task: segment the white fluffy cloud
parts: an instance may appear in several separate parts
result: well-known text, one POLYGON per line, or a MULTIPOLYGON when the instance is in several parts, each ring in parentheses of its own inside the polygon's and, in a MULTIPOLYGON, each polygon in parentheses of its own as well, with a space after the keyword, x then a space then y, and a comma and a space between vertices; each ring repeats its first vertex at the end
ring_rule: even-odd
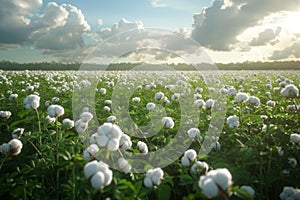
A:
POLYGON ((194 28, 191 36, 202 45, 213 50, 222 51, 228 51, 233 49, 233 46, 239 42, 236 37, 248 28, 259 24, 263 18, 275 12, 286 10, 290 10, 290 11, 299 9, 300 0, 291 0, 287 1, 277 0, 227 0, 225 1, 215 0, 210 7, 202 9, 202 12, 194 15, 194 28))
POLYGON ((252 39, 252 41, 250 43, 251 46, 260 46, 265 45, 269 43, 274 44, 276 43, 276 39, 279 35, 281 31, 281 27, 277 27, 275 30, 271 29, 266 29, 258 34, 258 37, 252 39))
POLYGON ((39 11, 42 5, 42 0, 33 0, 29 2, 21 0, 0 0, 1 5, 0 10, 0 31, 1 35, 0 40, 0 49, 10 49, 24 44, 33 45, 38 49, 42 49, 45 54, 52 54, 57 56, 61 55, 55 50, 70 50, 70 57, 73 54, 75 49, 79 49, 85 47, 82 35, 83 33, 90 30, 90 27, 81 11, 77 8, 71 5, 66 4, 58 5, 53 2, 48 3, 44 10, 39 11))

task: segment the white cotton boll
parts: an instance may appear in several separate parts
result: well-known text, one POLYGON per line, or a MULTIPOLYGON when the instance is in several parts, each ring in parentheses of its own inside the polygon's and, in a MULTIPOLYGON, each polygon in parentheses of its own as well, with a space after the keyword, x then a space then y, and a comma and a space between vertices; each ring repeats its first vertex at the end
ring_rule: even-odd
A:
POLYGON ((10 145, 8 143, 4 143, 0 146, 0 148, 1 146, 0 151, 5 154, 9 153, 10 149, 10 145))
POLYGON ((119 126, 115 124, 113 124, 110 130, 110 134, 113 138, 120 139, 123 134, 123 133, 119 126))
POLYGON ((163 99, 165 95, 163 95, 165 94, 161 92, 157 92, 154 97, 155 100, 159 100, 163 99))
POLYGON ((12 138, 14 139, 18 139, 22 136, 24 132, 24 128, 16 128, 18 129, 14 129, 12 133, 12 138))
POLYGON ((55 123, 56 119, 55 117, 51 117, 48 115, 47 114, 46 118, 45 118, 48 123, 55 123))
POLYGON ((214 142, 216 141, 212 142, 210 147, 213 149, 220 150, 221 148, 221 144, 217 141, 218 142, 214 142))
POLYGON ((110 116, 107 118, 107 122, 115 122, 116 121, 116 117, 114 116, 110 116))
POLYGON ((69 128, 73 128, 74 126, 74 121, 69 119, 70 118, 65 118, 62 122, 62 123, 67 125, 69 128))
POLYGON ((266 105, 270 107, 275 107, 276 103, 275 101, 270 100, 266 102, 266 105))
POLYGON ((299 90, 295 85, 291 84, 289 85, 288 85, 284 88, 281 90, 281 95, 282 95, 288 98, 294 98, 299 96, 299 90))
POLYGON ((114 151, 118 150, 119 146, 119 139, 113 138, 111 138, 108 142, 107 147, 109 151, 114 151))
POLYGON ((103 147, 107 146, 108 142, 109 142, 109 138, 105 135, 97 135, 96 139, 96 143, 97 143, 99 147, 103 147))
POLYGON ((131 99, 133 100, 132 101, 135 103, 139 103, 141 99, 139 97, 135 97, 131 99))
POLYGON ((176 93, 172 95, 171 100, 174 101, 178 100, 180 98, 180 94, 178 93, 176 93))
POLYGON ((91 145, 87 147, 87 151, 89 152, 91 156, 95 157, 98 151, 99 151, 99 147, 95 144, 91 144, 91 145))
POLYGON ((226 191, 232 184, 232 176, 230 172, 229 173, 228 169, 224 168, 220 168, 215 170, 216 172, 215 176, 213 177, 214 181, 218 184, 217 185, 223 189, 223 191, 226 191))
POLYGON ((151 103, 147 103, 146 107, 148 111, 150 111, 154 109, 155 108, 155 104, 150 102, 151 103))
POLYGON ((100 170, 100 166, 98 162, 99 161, 93 160, 95 161, 88 162, 84 167, 84 174, 87 179, 88 179, 94 174, 98 171, 100 170))
POLYGON ((33 109, 37 109, 39 107, 40 103, 39 101, 35 100, 31 102, 31 106, 33 109))
POLYGON ((198 173, 198 171, 202 172, 202 173, 206 174, 209 168, 208 164, 205 162, 197 161, 192 165, 191 170, 191 172, 194 173, 198 173))
POLYGON ((126 159, 122 158, 119 158, 118 161, 118 165, 120 169, 126 173, 127 173, 131 170, 131 166, 126 159))
POLYGON ((81 120, 77 120, 75 123, 75 128, 78 133, 83 134, 86 130, 88 127, 88 123, 83 121, 80 119, 81 120))
POLYGON ((194 100, 194 105, 199 108, 206 108, 206 104, 204 100, 200 99, 199 99, 195 101, 194 100))
POLYGON ((104 95, 105 95, 107 91, 106 90, 105 88, 101 88, 100 91, 101 94, 104 95))
POLYGON ((9 99, 11 101, 12 101, 18 97, 18 94, 10 94, 9 99))
POLYGON ((300 142, 300 134, 291 134, 290 137, 290 141, 296 143, 296 144, 300 142))
POLYGON ((83 158, 85 161, 89 161, 92 160, 91 154, 86 150, 84 150, 83 154, 83 158))
POLYGON ((64 113, 64 108, 62 106, 58 105, 51 105, 47 108, 48 114, 50 117, 59 117, 63 115, 64 113))
POLYGON ((18 155, 20 153, 23 146, 22 142, 18 139, 13 139, 8 143, 10 146, 10 154, 13 155, 18 155))
POLYGON ((249 95, 247 93, 239 92, 236 94, 235 102, 236 100, 236 103, 240 103, 245 102, 249 100, 249 95))
POLYGON ((153 185, 152 181, 150 177, 145 177, 145 178, 143 182, 145 186, 145 187, 150 188, 154 187, 153 186, 153 185))
POLYGON ((39 107, 40 103, 40 97, 36 95, 32 94, 30 95, 29 95, 24 99, 23 103, 26 109, 37 109, 39 107))
POLYGON ((184 156, 181 158, 181 163, 183 167, 189 167, 191 164, 191 162, 188 157, 184 156))
POLYGON ((103 109, 104 111, 109 112, 110 112, 110 107, 106 106, 104 106, 103 109))
POLYGON ((45 104, 46 107, 50 106, 52 104, 51 101, 46 101, 45 104))
POLYGON ((173 128, 174 126, 174 122, 172 118, 168 117, 164 117, 162 120, 162 125, 167 128, 173 128))
POLYGON ((218 186, 216 184, 212 178, 205 176, 201 176, 199 182, 199 186, 202 190, 205 196, 207 196, 209 198, 213 198, 218 196, 219 192, 218 186))
POLYGON ((0 117, 4 119, 7 119, 13 114, 9 111, 0 111, 0 117))
POLYGON ((203 96, 200 94, 196 93, 195 95, 194 93, 194 100, 196 101, 198 99, 202 99, 203 96))
POLYGON ((91 184, 94 189, 99 190, 99 189, 103 188, 104 184, 104 182, 105 178, 103 172, 99 171, 95 173, 92 177, 90 181, 91 181, 91 184))
POLYGON ((139 150, 141 153, 146 155, 148 153, 148 149, 147 144, 141 141, 138 141, 137 146, 139 150))
POLYGON ((108 165, 104 171, 103 169, 104 177, 105 175, 105 180, 104 185, 107 186, 111 183, 113 174, 112 172, 108 167, 108 165))
POLYGON ((226 122, 230 128, 234 128, 239 126, 239 118, 238 117, 234 115, 235 116, 229 116, 226 120, 226 122))
POLYGON ((84 122, 89 122, 93 117, 92 113, 91 113, 87 111, 86 112, 82 112, 80 116, 80 119, 84 122))
POLYGON ((120 140, 120 147, 122 150, 126 150, 131 148, 132 144, 131 140, 129 136, 123 133, 123 134, 120 140))
POLYGON ((255 105, 253 106, 258 107, 260 104, 260 99, 254 96, 250 96, 248 101, 250 102, 248 103, 255 105))
MULTIPOLYGON (((197 128, 192 128, 187 131, 187 132, 190 138, 201 138, 200 133, 200 130, 197 128)), ((203 139, 199 140, 201 141, 203 139)))
POLYGON ((211 109, 214 105, 215 101, 213 99, 209 99, 205 102, 206 108, 207 109, 211 109))
POLYGON ((243 190, 247 191, 252 197, 255 197, 255 191, 252 187, 248 186, 241 186, 240 189, 243 190))
POLYGON ((297 165, 297 160, 294 158, 288 158, 288 163, 291 167, 295 168, 297 165))
POLYGON ((227 92, 228 96, 233 96, 237 94, 237 90, 233 87, 230 87, 227 92))
POLYGON ((104 104, 109 105, 113 104, 112 103, 112 101, 110 100, 106 100, 105 99, 104 104))
POLYGON ((184 156, 186 157, 191 161, 193 161, 197 158, 197 154, 195 150, 193 149, 187 149, 189 150, 185 151, 184 156))
POLYGON ((154 174, 151 178, 152 181, 154 185, 160 185, 161 181, 161 178, 159 176, 155 175, 154 174))

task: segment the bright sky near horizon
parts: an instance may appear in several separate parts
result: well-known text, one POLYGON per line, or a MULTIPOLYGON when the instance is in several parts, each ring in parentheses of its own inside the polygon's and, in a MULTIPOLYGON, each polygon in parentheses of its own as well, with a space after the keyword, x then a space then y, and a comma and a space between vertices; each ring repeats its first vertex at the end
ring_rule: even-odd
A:
MULTIPOLYGON (((260 61, 300 60, 300 0, 164 0, 50 0, 0 0, 0 60, 6 60, 20 62, 62 61, 64 62, 83 61, 96 45, 113 36, 132 29, 143 30, 147 28, 153 28, 171 30, 175 34, 163 39, 157 39, 162 47, 169 47, 169 50, 178 50, 187 54, 195 51, 194 46, 188 41, 193 40, 200 44, 213 61, 227 63, 233 62, 260 61), (175 36, 180 33, 183 37, 175 36)), ((139 42, 129 42, 120 44, 112 40, 110 44, 105 44, 111 47, 126 49, 129 44, 128 49, 138 48, 139 42)), ((153 56, 162 60, 170 59, 170 55, 161 54, 153 56)), ((152 36, 138 31, 139 37, 148 38, 152 36)))

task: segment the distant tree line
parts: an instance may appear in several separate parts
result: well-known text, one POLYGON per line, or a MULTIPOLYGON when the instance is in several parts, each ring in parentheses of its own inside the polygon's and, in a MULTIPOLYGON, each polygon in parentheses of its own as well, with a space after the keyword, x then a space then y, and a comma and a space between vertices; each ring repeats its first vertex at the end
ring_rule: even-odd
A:
POLYGON ((265 62, 254 62, 232 63, 225 64, 221 63, 217 63, 214 65, 203 63, 199 64, 195 66, 183 63, 177 64, 171 64, 157 65, 141 63, 117 63, 109 64, 108 66, 99 64, 83 64, 78 62, 70 63, 50 62, 28 63, 19 63, 7 61, 0 61, 0 70, 45 70, 49 71, 54 70, 77 70, 81 69, 88 70, 109 70, 113 71, 120 70, 132 70, 130 69, 139 70, 165 70, 169 69, 178 70, 212 70, 216 69, 223 70, 300 70, 300 61, 287 61, 265 62), (139 67, 143 65, 145 67, 139 67))

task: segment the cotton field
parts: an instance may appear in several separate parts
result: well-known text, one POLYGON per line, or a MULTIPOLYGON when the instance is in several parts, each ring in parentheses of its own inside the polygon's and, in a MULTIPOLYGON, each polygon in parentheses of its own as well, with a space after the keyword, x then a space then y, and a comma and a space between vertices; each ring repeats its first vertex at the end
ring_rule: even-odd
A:
POLYGON ((177 199, 300 199, 300 106, 299 90, 300 86, 300 73, 296 71, 247 71, 187 72, 157 71, 153 72, 133 71, 105 71, 99 72, 77 71, 0 71, 0 135, 0 168, 2 185, 0 192, 0 199, 177 199))

